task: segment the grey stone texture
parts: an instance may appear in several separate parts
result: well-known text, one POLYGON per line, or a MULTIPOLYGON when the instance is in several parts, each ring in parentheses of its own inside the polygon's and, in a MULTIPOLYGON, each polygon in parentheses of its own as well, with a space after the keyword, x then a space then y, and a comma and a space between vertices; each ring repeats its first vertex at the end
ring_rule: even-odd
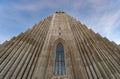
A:
POLYGON ((87 28, 87 26, 81 23, 77 20, 65 13, 65 12, 58 11, 43 20, 38 23, 38 24, 34 25, 32 29, 29 29, 25 32, 20 34, 16 37, 14 37, 9 41, 4 42, 0 47, 0 79, 120 79, 120 49, 117 45, 110 41, 106 38, 104 38, 99 34, 94 32, 90 29, 87 28), (62 43, 64 47, 65 63, 66 74, 64 75, 55 75, 54 73, 55 63, 56 51, 56 47, 58 43, 62 43))

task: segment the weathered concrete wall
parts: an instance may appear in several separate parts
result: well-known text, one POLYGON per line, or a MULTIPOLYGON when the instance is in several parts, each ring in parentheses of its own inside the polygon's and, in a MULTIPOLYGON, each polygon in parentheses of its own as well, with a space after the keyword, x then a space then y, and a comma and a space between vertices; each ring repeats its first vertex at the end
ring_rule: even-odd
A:
POLYGON ((39 62, 38 69, 36 71, 35 77, 43 79, 54 78, 55 75, 54 74, 55 61, 56 51, 56 47, 59 42, 61 42, 64 46, 65 62, 66 72, 66 76, 69 76, 67 77, 73 79, 75 78, 75 74, 78 70, 80 68, 75 66, 74 66, 72 62, 74 62, 75 65, 80 64, 75 61, 78 61, 75 57, 74 55, 78 55, 76 54, 79 53, 77 49, 76 48, 78 47, 76 47, 74 38, 72 34, 72 32, 69 26, 69 23, 65 14, 63 13, 55 13, 53 16, 50 27, 49 31, 44 44, 41 54, 40 58, 38 62, 39 62), (73 71, 77 71, 75 73, 73 71), (74 53, 71 52, 75 51, 74 52, 74 53))
POLYGON ((119 65, 120 59, 120 51, 117 46, 116 46, 111 42, 107 39, 106 38, 102 38, 99 34, 95 34, 92 30, 88 29, 86 26, 81 24, 80 22, 76 21, 72 18, 70 18, 70 22, 69 20, 71 27, 72 31, 74 35, 74 37, 76 41, 75 41, 77 45, 79 52, 80 55, 82 59, 83 64, 84 63, 82 67, 85 69, 85 74, 87 74, 88 79, 100 79, 98 78, 103 79, 119 79, 120 77, 120 63, 119 65))
POLYGON ((70 16, 63 12, 57 12, 43 20, 38 24, 34 26, 33 27, 32 29, 28 29, 25 33, 22 33, 16 37, 14 37, 9 41, 7 41, 1 45, 0 50, 0 79, 119 79, 120 77, 120 50, 117 45, 112 43, 106 38, 104 38, 98 34, 94 33, 91 29, 89 29, 78 21, 70 16), (66 74, 64 75, 59 75, 59 76, 54 74, 55 63, 56 51, 56 47, 58 43, 62 43, 64 47, 65 62, 65 66, 66 74))
POLYGON ((49 27, 48 27, 50 24, 52 17, 53 16, 50 16, 45 19, 46 20, 41 21, 38 25, 35 25, 32 29, 28 29, 25 33, 21 33, 20 35, 15 38, 11 39, 10 41, 3 44, 2 46, 3 46, 0 50, 0 79, 28 79, 26 78, 30 79, 32 77, 36 67, 38 59, 41 53, 42 48, 46 38, 47 32, 48 34, 49 27))

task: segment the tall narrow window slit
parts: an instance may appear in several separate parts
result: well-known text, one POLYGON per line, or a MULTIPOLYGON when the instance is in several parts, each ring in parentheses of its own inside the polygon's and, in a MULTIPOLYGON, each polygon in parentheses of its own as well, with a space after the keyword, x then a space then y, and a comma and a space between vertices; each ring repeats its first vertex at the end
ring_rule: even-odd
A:
POLYGON ((65 75, 65 66, 64 53, 64 45, 63 47, 62 43, 58 43, 57 47, 56 48, 56 54, 55 67, 55 75, 65 75))

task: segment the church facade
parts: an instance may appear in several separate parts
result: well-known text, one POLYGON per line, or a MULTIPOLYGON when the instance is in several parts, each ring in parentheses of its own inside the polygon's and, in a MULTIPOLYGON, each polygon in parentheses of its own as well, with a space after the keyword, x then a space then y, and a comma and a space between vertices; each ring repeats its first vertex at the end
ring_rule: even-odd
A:
POLYGON ((25 32, 20 34, 16 37, 14 37, 9 41, 7 41, 0 46, 0 79, 120 79, 120 50, 117 45, 110 41, 106 38, 104 38, 99 34, 94 32, 90 29, 87 28, 87 26, 81 23, 66 13, 64 12, 58 11, 53 14, 49 16, 35 25, 34 25, 32 29, 29 29, 25 32))

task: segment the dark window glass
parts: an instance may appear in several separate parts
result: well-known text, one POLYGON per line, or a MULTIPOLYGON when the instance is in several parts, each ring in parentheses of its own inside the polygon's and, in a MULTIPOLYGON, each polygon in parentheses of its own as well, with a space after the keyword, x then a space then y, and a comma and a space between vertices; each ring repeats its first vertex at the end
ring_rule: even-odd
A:
POLYGON ((59 43, 56 48, 56 54, 55 67, 55 75, 64 75, 65 73, 65 67, 64 54, 64 48, 62 44, 63 43, 59 43))

